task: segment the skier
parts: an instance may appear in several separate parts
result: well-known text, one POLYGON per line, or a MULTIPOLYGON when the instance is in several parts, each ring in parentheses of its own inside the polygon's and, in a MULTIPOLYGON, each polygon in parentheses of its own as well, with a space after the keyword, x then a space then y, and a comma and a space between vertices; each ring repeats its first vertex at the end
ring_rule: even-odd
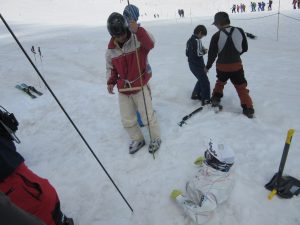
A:
POLYGON ((6 194, 15 205, 38 218, 48 225, 74 225, 72 218, 68 218, 60 211, 60 203, 56 192, 53 186, 47 180, 40 177, 28 169, 24 162, 24 159, 21 154, 16 151, 16 147, 13 141, 15 137, 15 133, 18 128, 18 122, 13 115, 5 111, 0 110, 0 187, 0 191, 6 194))
POLYGON ((268 5, 268 11, 271 11, 272 9, 272 5, 273 1, 271 0, 269 0, 268 5))
POLYGON ((237 5, 233 4, 232 11, 232 13, 236 13, 236 6, 237 5))
POLYGON ((293 3, 293 9, 296 9, 297 4, 298 0, 293 0, 292 5, 293 3))
POLYGON ((8 225, 46 225, 33 216, 27 213, 13 204, 9 199, 4 193, 0 192, 0 215, 1 221, 8 225))
POLYGON ((202 101, 202 105, 206 105, 206 104, 210 103, 210 83, 206 73, 204 69, 205 66, 203 56, 207 53, 207 49, 203 46, 201 41, 202 37, 206 36, 207 35, 207 31, 205 26, 203 25, 198 25, 194 30, 194 32, 187 42, 186 47, 186 55, 188 58, 189 67, 191 71, 197 79, 198 80, 196 84, 192 93, 191 99, 195 100, 197 99, 202 101))
POLYGON ((211 100, 213 107, 218 106, 223 96, 223 90, 226 83, 228 79, 232 82, 237 92, 240 99, 241 105, 243 109, 243 114, 249 118, 253 118, 254 112, 253 104, 247 88, 247 82, 245 78, 242 62, 240 55, 248 50, 248 45, 246 36, 244 32, 241 28, 230 26, 230 20, 228 14, 225 12, 217 12, 214 17, 214 25, 220 30, 215 33, 211 39, 208 54, 208 59, 205 70, 207 71, 210 69, 216 58, 217 58, 216 64, 217 80, 213 91, 211 100))
POLYGON ((149 146, 149 153, 153 153, 159 149, 161 143, 159 127, 155 114, 152 107, 152 102, 150 89, 148 82, 152 74, 147 58, 148 53, 154 46, 154 40, 151 34, 142 27, 137 24, 138 15, 129 15, 129 25, 125 18, 120 14, 114 11, 108 18, 107 23, 107 27, 111 37, 106 54, 107 70, 107 89, 110 94, 114 94, 113 89, 116 84, 119 91, 119 103, 121 118, 123 126, 128 133, 131 139, 129 147, 129 153, 134 154, 146 144, 142 133, 137 123, 136 110, 138 110, 141 116, 144 125, 147 125, 148 120, 152 139, 149 146), (137 56, 139 60, 139 64, 137 62, 137 56), (143 83, 141 88, 141 78, 143 83), (139 66, 141 70, 139 72, 139 66))
POLYGON ((262 1, 261 4, 261 11, 264 11, 265 9, 265 7, 266 3, 262 1))
POLYGON ((194 163, 200 166, 200 169, 194 178, 186 183, 186 195, 180 190, 176 189, 172 191, 170 197, 183 208, 184 212, 194 224, 204 224, 212 217, 216 208, 228 199, 233 188, 234 183, 234 179, 231 167, 234 163, 234 154, 231 148, 223 144, 219 144, 210 142, 209 147, 205 152, 203 157, 198 157, 194 163))
POLYGON ((253 2, 253 7, 255 12, 256 10, 256 6, 257 6, 256 2, 253 2))
POLYGON ((178 9, 178 13, 181 18, 182 16, 182 14, 181 9, 178 9))
POLYGON ((258 11, 262 11, 262 3, 260 2, 258 2, 258 11))

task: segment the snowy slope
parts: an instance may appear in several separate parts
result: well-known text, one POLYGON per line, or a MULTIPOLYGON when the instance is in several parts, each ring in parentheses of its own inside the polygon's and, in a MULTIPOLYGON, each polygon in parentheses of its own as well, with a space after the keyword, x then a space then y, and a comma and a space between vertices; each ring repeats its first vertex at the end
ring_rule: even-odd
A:
MULTIPOLYGON (((299 159, 300 139, 299 98, 300 92, 298 87, 300 66, 298 62, 300 48, 298 38, 300 34, 298 21, 280 17, 279 41, 276 41, 277 15, 258 20, 239 20, 255 16, 269 15, 269 13, 237 15, 232 18, 232 24, 243 27, 246 31, 256 33, 258 40, 249 40, 249 52, 243 55, 246 76, 256 110, 256 119, 250 120, 242 116, 237 96, 231 83, 226 86, 223 102, 224 112, 219 114, 206 110, 196 115, 182 129, 176 124, 185 115, 199 107, 199 103, 189 99, 195 80, 188 68, 184 53, 185 43, 198 23, 208 26, 208 36, 202 41, 207 47, 211 36, 217 29, 210 25, 213 17, 195 17, 179 20, 171 17, 167 20, 144 21, 142 25, 152 32, 156 40, 156 48, 150 53, 149 60, 153 70, 152 86, 153 102, 161 126, 163 143, 154 160, 145 147, 134 156, 128 155, 128 137, 121 125, 116 95, 109 95, 106 90, 104 53, 109 39, 103 19, 111 12, 111 8, 125 3, 102 1, 101 5, 92 0, 83 2, 67 1, 0 0, 1 12, 11 24, 13 29, 28 52, 32 45, 40 46, 44 55, 42 64, 37 57, 36 64, 96 153, 134 209, 132 214, 64 116, 56 103, 37 76, 1 23, 0 28, 0 104, 15 113, 20 122, 19 137, 23 143, 17 146, 30 168, 40 175, 48 178, 58 191, 64 212, 75 219, 78 224, 133 225, 175 225, 184 224, 183 213, 169 198, 170 191, 174 188, 184 189, 185 182, 195 175, 197 169, 192 163, 196 157, 203 153, 210 138, 221 139, 233 148, 236 154, 236 184, 229 201, 218 209, 216 215, 208 224, 243 225, 263 224, 268 225, 300 225, 300 197, 287 200, 275 198, 271 201, 267 200, 268 191, 263 187, 278 169, 286 133, 289 128, 296 128, 285 170, 287 174, 300 178, 299 159), (16 83, 31 83, 46 94, 33 100, 13 87, 16 83), (103 13, 98 20, 95 12, 100 5, 103 13), (84 6, 95 11, 83 12, 84 6), (54 11, 58 17, 50 16, 54 11), (40 9, 50 10, 45 12, 40 9)), ((289 16, 300 19, 299 11, 285 11, 289 16)), ((212 88, 215 81, 215 73, 213 67, 209 73, 212 88)), ((176 8, 162 8, 171 15, 176 8)), ((212 15, 216 12, 211 9, 208 13, 212 15)), ((144 7, 144 1, 136 1, 144 7)), ((185 2, 171 1, 179 5, 185 2)), ((113 8, 121 12, 123 7, 113 8)), ((147 130, 144 130, 148 144, 147 130)), ((226 7, 227 2, 223 2, 222 7, 226 7)), ((189 1, 192 5, 197 1, 189 1)))
MULTIPOLYGON (((79 0, 11 0, 0 0, 0 8, 3 15, 8 17, 11 20, 28 23, 57 24, 82 24, 87 26, 94 25, 105 24, 108 16, 112 11, 122 12, 127 3, 127 0, 87 0, 83 1, 79 0)), ((165 1, 155 0, 148 1, 140 0, 131 0, 130 3, 138 5, 140 9, 141 21, 150 20, 154 20, 154 14, 159 14, 161 19, 180 17, 176 14, 178 9, 184 9, 186 17, 203 16, 213 15, 216 11, 230 11, 233 4, 245 3, 247 11, 250 11, 250 4, 251 0, 245 0, 241 1, 233 0, 191 0, 187 1, 183 0, 163 0, 165 1)), ((292 7, 291 1, 285 0, 280 3, 281 10, 291 9, 292 7)), ((274 13, 279 8, 279 1, 275 0, 273 4, 274 13)))

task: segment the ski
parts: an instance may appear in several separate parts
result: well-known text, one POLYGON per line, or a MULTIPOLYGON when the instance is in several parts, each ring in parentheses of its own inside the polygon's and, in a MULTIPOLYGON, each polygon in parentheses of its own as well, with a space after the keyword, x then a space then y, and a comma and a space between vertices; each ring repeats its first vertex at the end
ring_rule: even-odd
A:
POLYGON ((32 86, 28 86, 27 84, 23 83, 22 82, 21 87, 22 87, 27 89, 39 95, 39 96, 43 95, 43 93, 39 91, 34 87, 32 86))
POLYGON ((28 88, 25 88, 20 85, 16 85, 15 87, 20 90, 29 95, 32 99, 36 98, 36 96, 32 94, 28 88))

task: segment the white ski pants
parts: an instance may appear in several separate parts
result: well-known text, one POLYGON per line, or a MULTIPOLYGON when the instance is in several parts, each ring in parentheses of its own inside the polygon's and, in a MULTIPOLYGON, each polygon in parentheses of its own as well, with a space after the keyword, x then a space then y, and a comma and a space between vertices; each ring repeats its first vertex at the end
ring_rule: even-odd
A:
MULTIPOLYGON (((144 139, 143 135, 137 121, 137 117, 136 112, 139 111, 142 121, 145 126, 148 125, 144 101, 143 98, 143 92, 139 91, 138 93, 130 95, 126 95, 119 92, 119 103, 121 119, 123 126, 126 130, 130 136, 131 140, 139 141, 144 139)), ((145 96, 145 100, 147 109, 151 135, 152 139, 160 138, 160 132, 158 123, 152 105, 152 101, 150 91, 150 87, 147 85, 143 87, 145 96)))

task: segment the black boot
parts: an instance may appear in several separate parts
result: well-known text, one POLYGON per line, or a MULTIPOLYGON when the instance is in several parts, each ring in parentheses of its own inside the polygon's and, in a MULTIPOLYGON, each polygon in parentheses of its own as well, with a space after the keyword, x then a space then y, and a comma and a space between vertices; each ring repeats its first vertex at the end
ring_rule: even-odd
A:
POLYGON ((64 217, 63 225, 74 225, 74 222, 72 218, 64 217))
POLYGON ((206 100, 202 100, 202 106, 204 106, 210 104, 211 104, 211 100, 207 99, 206 100))
POLYGON ((246 105, 242 105, 243 110, 243 114, 249 118, 253 118, 254 116, 254 112, 255 112, 253 108, 252 107, 248 108, 246 105))
POLYGON ((220 100, 220 98, 216 96, 212 96, 211 101, 211 103, 212 107, 216 107, 220 105, 221 98, 220 100))

